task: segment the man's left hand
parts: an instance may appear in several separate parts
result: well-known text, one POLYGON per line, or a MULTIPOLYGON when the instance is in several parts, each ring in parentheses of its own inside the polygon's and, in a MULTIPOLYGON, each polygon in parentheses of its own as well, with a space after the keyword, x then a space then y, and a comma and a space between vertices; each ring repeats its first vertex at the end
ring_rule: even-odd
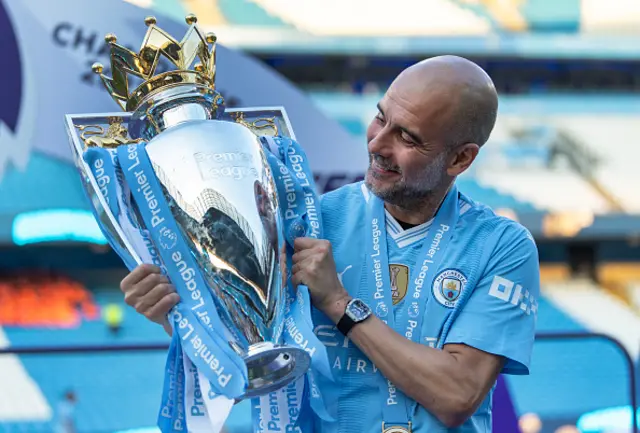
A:
POLYGON ((338 279, 337 273, 330 242, 326 240, 321 240, 310 238, 302 237, 295 239, 294 246, 295 253, 292 258, 292 282, 296 287, 300 284, 306 285, 309 289, 312 301, 315 307, 330 317, 343 313, 349 296, 347 292, 338 279))

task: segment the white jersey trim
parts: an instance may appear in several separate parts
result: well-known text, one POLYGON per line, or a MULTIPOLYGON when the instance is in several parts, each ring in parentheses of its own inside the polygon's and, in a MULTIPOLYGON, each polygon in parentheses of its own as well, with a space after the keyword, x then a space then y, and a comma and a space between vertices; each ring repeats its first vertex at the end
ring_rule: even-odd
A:
MULTIPOLYGON (((394 217, 385 209, 386 221, 386 228, 389 235, 396 243, 398 247, 403 248, 414 243, 422 240, 427 235, 429 227, 431 226, 433 219, 424 223, 406 230, 404 230, 394 217)), ((459 199, 460 215, 462 215, 470 209, 472 205, 466 201, 459 199)), ((361 189, 366 202, 368 202, 371 194, 364 182, 361 185, 361 189)))
MULTIPOLYGON (((432 224, 433 219, 424 223, 406 230, 404 230, 393 216, 385 209, 387 234, 395 241, 397 246, 401 248, 411 245, 425 238, 428 233, 428 229, 432 224)), ((472 206, 471 204, 461 199, 459 200, 460 210, 460 215, 462 215, 468 211, 472 206)))

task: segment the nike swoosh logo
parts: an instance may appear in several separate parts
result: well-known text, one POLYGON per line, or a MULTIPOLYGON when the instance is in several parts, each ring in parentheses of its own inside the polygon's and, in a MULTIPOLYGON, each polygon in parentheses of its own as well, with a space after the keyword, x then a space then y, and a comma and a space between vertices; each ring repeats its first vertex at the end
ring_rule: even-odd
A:
POLYGON ((342 279, 344 274, 351 268, 352 268, 352 265, 348 265, 341 273, 338 273, 338 278, 340 283, 343 284, 343 283, 342 279))

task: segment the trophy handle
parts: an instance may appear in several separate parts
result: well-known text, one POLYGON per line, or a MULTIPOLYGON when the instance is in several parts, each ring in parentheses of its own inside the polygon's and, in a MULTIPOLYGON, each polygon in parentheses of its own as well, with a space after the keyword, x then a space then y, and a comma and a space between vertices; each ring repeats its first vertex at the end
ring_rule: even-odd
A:
POLYGON ((91 210, 94 215, 103 234, 109 241, 112 246, 125 263, 129 270, 144 262, 141 258, 126 235, 117 218, 112 212, 89 166, 83 157, 85 146, 83 135, 89 140, 95 137, 101 130, 104 134, 104 128, 100 125, 107 119, 123 115, 119 113, 111 115, 92 115, 82 116, 82 122, 78 122, 78 116, 67 115, 65 119, 69 142, 75 165, 79 172, 83 189, 89 202, 91 210), (91 137, 87 137, 90 133, 91 137))

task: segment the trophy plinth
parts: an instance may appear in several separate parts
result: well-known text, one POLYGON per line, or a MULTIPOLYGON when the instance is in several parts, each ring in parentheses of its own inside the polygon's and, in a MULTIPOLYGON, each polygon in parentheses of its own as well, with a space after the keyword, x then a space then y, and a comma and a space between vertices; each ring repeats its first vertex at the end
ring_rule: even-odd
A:
POLYGON ((249 377, 249 384, 244 398, 251 398, 261 396, 273 392, 286 386, 304 374, 308 369, 310 365, 310 359, 308 354, 302 349, 274 345, 268 342, 254 344, 250 347, 247 355, 244 359, 248 369, 249 377))

